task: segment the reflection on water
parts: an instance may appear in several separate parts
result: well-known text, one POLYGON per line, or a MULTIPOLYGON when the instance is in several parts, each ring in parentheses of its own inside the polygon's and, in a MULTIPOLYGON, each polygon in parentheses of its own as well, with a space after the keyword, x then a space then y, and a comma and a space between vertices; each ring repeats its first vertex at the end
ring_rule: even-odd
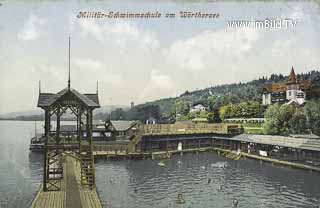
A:
MULTIPOLYGON (((261 164, 253 160, 246 160, 234 161, 219 156, 214 153, 203 153, 198 155, 194 154, 188 154, 181 156, 174 156, 171 160, 165 161, 165 167, 159 166, 157 161, 147 160, 133 160, 109 161, 101 159, 97 161, 96 166, 97 187, 101 198, 105 207, 119 208, 126 207, 202 207, 232 207, 232 200, 237 198, 239 207, 317 207, 320 203, 320 174, 286 168, 265 163, 261 164), (177 205, 176 200, 180 192, 187 203, 177 205)), ((30 138, 34 130, 34 122, 0 121, 0 207, 29 207, 42 179, 42 155, 38 153, 29 153, 28 147, 30 138)))

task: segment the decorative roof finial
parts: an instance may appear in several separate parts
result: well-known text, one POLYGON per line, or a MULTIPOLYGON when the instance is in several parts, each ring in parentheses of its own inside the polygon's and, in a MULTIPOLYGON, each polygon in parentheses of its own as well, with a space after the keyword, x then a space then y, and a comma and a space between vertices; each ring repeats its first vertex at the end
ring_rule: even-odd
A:
POLYGON ((41 80, 39 80, 39 95, 41 92, 41 80))
POLYGON ((69 67, 68 80, 68 90, 70 90, 70 46, 71 38, 69 35, 69 67))
POLYGON ((96 93, 98 96, 98 81, 97 79, 96 86, 96 93))

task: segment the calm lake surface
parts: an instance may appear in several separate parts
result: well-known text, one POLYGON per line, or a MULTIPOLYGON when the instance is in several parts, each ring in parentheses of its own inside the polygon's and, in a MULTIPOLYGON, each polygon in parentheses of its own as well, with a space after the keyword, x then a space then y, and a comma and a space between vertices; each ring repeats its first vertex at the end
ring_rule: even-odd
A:
MULTIPOLYGON (((209 153, 178 155, 166 162, 166 167, 159 167, 156 161, 148 160, 132 160, 110 161, 100 159, 96 161, 96 174, 98 191, 105 208, 144 207, 183 207, 187 208, 192 207, 198 208, 213 207, 232 207, 232 200, 236 198, 239 202, 237 207, 264 207, 268 208, 291 207, 320 207, 320 174, 277 166, 266 163, 261 164, 254 160, 246 160, 234 161, 221 157, 214 153, 209 153), (176 204, 177 193, 182 193, 186 203, 181 205, 176 204)), ((29 207, 39 187, 42 177, 42 155, 28 152, 29 139, 34 135, 34 122, 10 121, 0 121, 0 207, 29 207)), ((41 129, 42 122, 37 122, 38 129, 41 129)))

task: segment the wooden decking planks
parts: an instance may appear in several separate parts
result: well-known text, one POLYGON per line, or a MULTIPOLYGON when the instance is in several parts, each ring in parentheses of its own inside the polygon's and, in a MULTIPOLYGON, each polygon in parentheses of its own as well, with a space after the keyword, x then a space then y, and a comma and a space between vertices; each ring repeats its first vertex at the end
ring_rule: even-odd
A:
POLYGON ((102 206, 96 190, 97 189, 90 190, 89 188, 81 186, 80 184, 81 170, 80 163, 73 159, 75 169, 75 173, 74 173, 77 180, 79 189, 82 207, 103 208, 102 207, 102 206))
POLYGON ((66 207, 71 208, 81 208, 86 206, 82 206, 80 198, 79 186, 78 185, 75 174, 75 168, 76 166, 73 158, 69 157, 66 157, 67 170, 66 173, 66 207))
POLYGON ((81 169, 79 162, 76 161, 76 159, 66 155, 66 159, 64 161, 64 179, 61 181, 62 185, 62 191, 53 191, 43 192, 42 188, 41 186, 32 204, 32 208, 64 208, 75 207, 98 208, 102 208, 101 203, 95 188, 91 190, 81 186, 80 181, 80 175, 81 169))
POLYGON ((38 194, 35 200, 33 201, 32 206, 34 208, 41 208, 45 207, 56 208, 64 208, 65 195, 63 191, 58 191, 44 192, 41 190, 38 194))
POLYGON ((80 193, 82 205, 84 207, 101 208, 102 206, 96 191, 92 190, 82 190, 80 193))

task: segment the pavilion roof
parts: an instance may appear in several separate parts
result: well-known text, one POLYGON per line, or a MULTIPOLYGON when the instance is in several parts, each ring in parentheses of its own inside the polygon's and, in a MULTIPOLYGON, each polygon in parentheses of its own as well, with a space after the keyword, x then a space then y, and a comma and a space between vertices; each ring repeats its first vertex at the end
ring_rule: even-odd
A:
POLYGON ((126 131, 137 124, 137 121, 133 121, 119 120, 112 120, 110 121, 112 125, 116 131, 126 131))
POLYGON ((86 106, 91 107, 100 107, 98 96, 98 94, 82 94, 76 90, 72 88, 68 89, 69 88, 66 88, 55 94, 53 93, 41 93, 39 94, 38 103, 38 107, 48 107, 52 105, 64 95, 68 93, 71 93, 84 103, 86 106))

